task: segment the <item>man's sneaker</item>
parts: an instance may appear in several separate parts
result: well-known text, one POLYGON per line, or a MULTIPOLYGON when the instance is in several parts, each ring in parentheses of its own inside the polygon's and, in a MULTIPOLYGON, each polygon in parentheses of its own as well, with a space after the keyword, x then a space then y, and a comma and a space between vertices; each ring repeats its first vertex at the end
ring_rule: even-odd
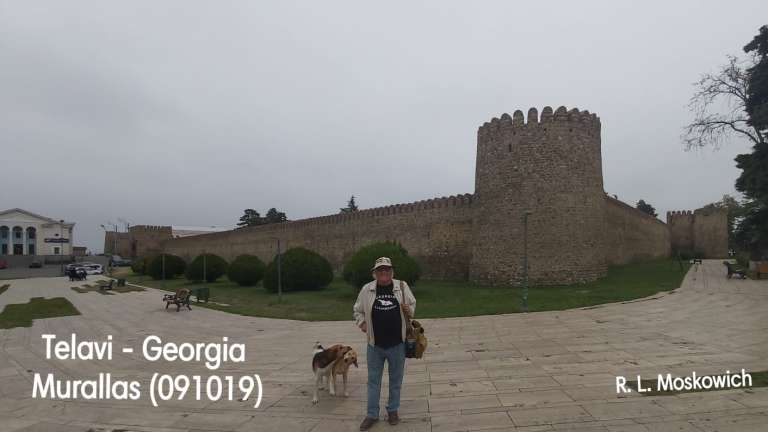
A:
POLYGON ((388 423, 391 425, 395 425, 399 423, 400 421, 399 416, 397 411, 392 411, 394 412, 388 412, 388 423))
POLYGON ((360 431, 366 431, 370 429, 370 428, 379 420, 374 418, 366 417, 360 425, 360 431))

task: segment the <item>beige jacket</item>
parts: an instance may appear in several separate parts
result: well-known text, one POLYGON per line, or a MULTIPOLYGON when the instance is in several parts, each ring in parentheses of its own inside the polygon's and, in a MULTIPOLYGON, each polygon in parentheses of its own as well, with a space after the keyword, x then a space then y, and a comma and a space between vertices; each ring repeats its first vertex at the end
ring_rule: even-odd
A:
MULTIPOLYGON (((358 327, 365 321, 367 329, 366 333, 368 344, 374 345, 374 335, 371 317, 372 308, 376 295, 376 282, 375 280, 363 286, 353 307, 353 315, 358 327)), ((412 316, 415 316, 416 301, 407 283, 393 278, 393 293, 400 304, 405 304, 409 306, 412 316)), ((402 340, 406 341, 406 319, 400 307, 402 327, 402 340)))

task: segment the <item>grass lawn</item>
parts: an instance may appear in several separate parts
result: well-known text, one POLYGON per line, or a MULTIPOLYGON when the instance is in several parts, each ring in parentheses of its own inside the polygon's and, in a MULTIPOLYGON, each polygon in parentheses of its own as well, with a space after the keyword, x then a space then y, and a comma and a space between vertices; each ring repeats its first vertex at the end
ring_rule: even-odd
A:
POLYGON ((47 318, 67 316, 80 315, 80 312, 66 299, 61 297, 46 299, 39 297, 33 297, 28 303, 20 304, 8 304, 0 314, 0 329, 6 329, 18 327, 31 327, 33 320, 47 318))
MULTIPOLYGON (((313 292, 296 292, 284 293, 282 302, 278 302, 277 294, 268 293, 261 285, 253 287, 241 287, 224 278, 211 284, 195 284, 183 279, 167 280, 165 285, 146 276, 128 275, 128 282, 173 291, 180 287, 193 288, 204 286, 210 287, 212 303, 203 306, 242 315, 294 319, 313 321, 334 320, 347 320, 352 318, 352 307, 358 292, 339 278, 324 290, 313 292)), ((679 287, 690 265, 684 262, 682 271, 679 262, 670 258, 609 268, 607 277, 592 283, 563 286, 545 286, 529 288, 529 311, 560 310, 635 299, 649 296, 662 291, 669 291, 679 287)), ((417 303, 416 318, 456 317, 520 312, 522 288, 513 287, 487 287, 475 285, 469 282, 421 280, 412 287, 417 303)))

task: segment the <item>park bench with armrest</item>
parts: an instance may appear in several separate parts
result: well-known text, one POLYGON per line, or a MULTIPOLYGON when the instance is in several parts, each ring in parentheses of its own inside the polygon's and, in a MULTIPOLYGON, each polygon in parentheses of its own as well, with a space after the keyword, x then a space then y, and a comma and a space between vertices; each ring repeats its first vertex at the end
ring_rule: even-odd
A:
POLYGON ((737 276, 743 280, 746 276, 746 271, 740 267, 735 264, 731 263, 727 261, 723 261, 723 263, 727 268, 727 278, 732 278, 733 276, 737 276))
POLYGON ((100 291, 101 290, 111 290, 114 285, 114 281, 115 280, 111 279, 107 282, 108 281, 101 281, 98 283, 100 291))
POLYGON ((177 307, 177 312, 181 310, 181 306, 185 306, 191 311, 190 300, 190 290, 185 288, 180 288, 173 294, 164 294, 163 299, 166 303, 166 310, 171 304, 175 304, 177 307))

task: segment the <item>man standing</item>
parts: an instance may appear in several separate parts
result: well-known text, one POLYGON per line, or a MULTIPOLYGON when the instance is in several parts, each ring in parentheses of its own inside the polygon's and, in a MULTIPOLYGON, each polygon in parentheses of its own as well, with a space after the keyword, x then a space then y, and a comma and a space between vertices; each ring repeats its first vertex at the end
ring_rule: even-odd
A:
POLYGON ((398 413, 405 360, 406 321, 415 311, 416 301, 407 283, 393 278, 394 272, 391 260, 387 257, 379 257, 372 268, 374 280, 362 287, 353 308, 353 314, 357 325, 367 336, 367 364, 368 370, 367 393, 368 400, 366 417, 360 425, 360 431, 367 431, 378 421, 380 407, 379 403, 384 363, 388 362, 389 376, 389 395, 386 407, 389 425, 396 425, 399 421, 398 413))

